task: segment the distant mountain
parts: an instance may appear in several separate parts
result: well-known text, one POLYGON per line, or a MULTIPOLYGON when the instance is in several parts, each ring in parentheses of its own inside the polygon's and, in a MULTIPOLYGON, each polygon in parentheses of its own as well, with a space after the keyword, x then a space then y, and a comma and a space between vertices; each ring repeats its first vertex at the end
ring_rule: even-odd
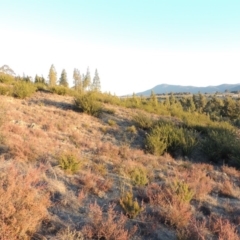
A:
POLYGON ((172 85, 168 84, 162 84, 158 85, 153 88, 142 92, 136 93, 136 95, 150 96, 151 92, 152 91, 156 94, 169 93, 174 92, 172 93, 185 92, 196 93, 200 92, 203 93, 207 93, 224 92, 225 90, 232 91, 236 91, 240 90, 240 83, 238 84, 223 84, 216 86, 199 87, 191 86, 172 85))

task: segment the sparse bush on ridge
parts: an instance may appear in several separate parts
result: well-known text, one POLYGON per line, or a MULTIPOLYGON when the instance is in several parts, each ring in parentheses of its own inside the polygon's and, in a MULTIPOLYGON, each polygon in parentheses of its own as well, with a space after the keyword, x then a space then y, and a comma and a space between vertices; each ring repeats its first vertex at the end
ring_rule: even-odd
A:
POLYGON ((115 110, 114 109, 104 108, 103 111, 105 113, 114 115, 115 114, 115 110))
POLYGON ((11 75, 0 72, 0 82, 3 83, 10 84, 14 82, 15 80, 16 79, 12 76, 11 75))
POLYGON ((79 95, 74 98, 74 102, 76 106, 80 111, 88 114, 94 116, 98 117, 101 113, 102 111, 102 107, 101 103, 100 103, 96 100, 96 96, 94 92, 89 92, 81 95, 79 95))
POLYGON ((144 130, 148 130, 149 129, 153 126, 154 122, 152 119, 145 114, 141 113, 136 114, 138 115, 133 116, 133 120, 137 127, 138 127, 144 130))
POLYGON ((60 95, 69 95, 70 89, 68 87, 62 86, 54 86, 49 88, 50 92, 60 95))
POLYGON ((10 95, 11 97, 13 89, 12 86, 0 86, 0 95, 10 95))
POLYGON ((32 95, 36 90, 36 88, 33 83, 22 81, 18 81, 14 84, 13 91, 13 96, 17 98, 23 99, 32 95))

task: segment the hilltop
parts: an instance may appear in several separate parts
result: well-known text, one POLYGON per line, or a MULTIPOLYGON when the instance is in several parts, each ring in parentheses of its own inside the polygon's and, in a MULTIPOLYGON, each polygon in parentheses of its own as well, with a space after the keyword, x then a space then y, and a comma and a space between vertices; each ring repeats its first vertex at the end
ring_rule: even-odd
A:
POLYGON ((152 90, 155 94, 172 93, 184 93, 182 92, 196 94, 199 92, 202 93, 210 93, 223 92, 226 90, 230 92, 233 91, 239 91, 240 89, 240 83, 238 84, 223 84, 215 86, 200 87, 192 86, 184 86, 178 85, 162 84, 158 85, 148 90, 141 92, 136 93, 136 95, 150 96, 152 90))
MULTIPOLYGON (((208 121, 207 127, 233 129, 229 124, 215 123, 201 115, 187 112, 183 117, 178 116, 175 108, 169 112, 159 114, 160 109, 164 109, 164 105, 160 108, 153 104, 155 111, 140 109, 140 103, 134 107, 126 107, 103 95, 101 100, 102 110, 97 117, 81 112, 74 102, 75 96, 53 94, 48 90, 36 92, 24 99, 20 99, 1 95, 1 154, 0 167, 1 195, 0 200, 5 210, 0 212, 2 221, 0 225, 1 239, 82 239, 210 239, 239 239, 240 210, 240 172, 237 165, 227 166, 220 161, 222 157, 232 165, 232 157, 219 154, 219 161, 210 161, 200 150, 200 146, 193 148, 197 143, 193 141, 195 135, 200 142, 202 137, 191 130, 185 133, 192 137, 192 145, 185 145, 187 151, 173 145, 166 150, 161 151, 161 142, 154 146, 153 138, 158 141, 154 134, 158 131, 175 129, 176 133, 189 130, 182 127, 184 117, 189 116, 188 127, 192 126, 190 122, 191 113, 198 122, 208 121), (155 126, 156 121, 160 121, 156 129, 155 126)), ((206 128, 202 124, 200 131, 203 135, 206 128)), ((226 145, 224 154, 229 152, 226 145)), ((130 103, 135 104, 135 98, 130 103)), ((172 135, 172 141, 177 137, 172 135)), ((187 136, 184 140, 191 140, 187 136)))

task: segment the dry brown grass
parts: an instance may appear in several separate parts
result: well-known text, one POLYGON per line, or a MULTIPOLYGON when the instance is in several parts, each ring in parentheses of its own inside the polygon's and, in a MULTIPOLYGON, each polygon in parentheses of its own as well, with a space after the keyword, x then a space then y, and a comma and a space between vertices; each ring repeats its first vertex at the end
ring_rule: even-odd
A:
POLYGON ((192 216, 191 206, 190 206, 189 202, 182 201, 177 195, 171 192, 169 188, 159 186, 156 184, 152 184, 147 187, 147 188, 146 192, 151 204, 152 205, 156 207, 156 210, 160 217, 161 218, 168 224, 177 228, 178 229, 180 229, 187 226, 192 216))
POLYGON ((47 215, 47 209, 50 203, 48 194, 46 191, 46 187, 41 180, 41 169, 33 169, 35 168, 25 169, 23 172, 17 168, 14 164, 9 165, 11 166, 1 167, 0 182, 0 220, 0 233, 1 239, 30 239, 31 235, 38 230, 41 222, 47 215))
POLYGON ((206 172, 205 172, 197 167, 192 168, 192 169, 182 172, 178 178, 181 179, 187 183, 192 190, 193 190, 194 194, 193 198, 197 200, 204 200, 209 193, 213 190, 214 184, 214 183, 211 178, 207 176, 206 172))
POLYGON ((226 180, 222 183, 220 183, 216 186, 218 186, 219 194, 226 197, 235 198, 240 196, 240 192, 237 186, 236 188, 231 181, 227 180, 226 180))
POLYGON ((95 202, 95 203, 89 205, 89 223, 84 226, 82 230, 83 235, 88 239, 96 239, 119 240, 126 240, 131 239, 131 237, 135 233, 137 229, 136 226, 133 226, 130 231, 126 228, 127 218, 122 214, 117 213, 114 209, 115 205, 108 205, 108 208, 106 214, 104 213, 102 208, 95 202))
POLYGON ((83 187, 83 191, 86 193, 90 192, 95 194, 100 197, 103 197, 107 191, 109 191, 112 187, 113 183, 111 179, 107 178, 106 179, 90 171, 86 171, 88 172, 83 173, 78 177, 76 178, 76 182, 82 185, 83 187))
POLYGON ((188 226, 184 229, 180 229, 178 232, 178 238, 180 239, 193 240, 194 239, 198 240, 202 240, 209 239, 209 237, 206 237, 209 235, 209 231, 206 224, 207 224, 206 220, 199 221, 194 218, 192 218, 189 223, 188 226))
POLYGON ((219 217, 212 217, 210 223, 210 227, 211 231, 217 235, 219 240, 239 240, 240 238, 237 232, 236 226, 230 223, 228 219, 226 219, 219 217))
POLYGON ((224 173, 225 173, 230 177, 240 178, 240 171, 233 167, 228 167, 230 166, 223 165, 221 168, 224 173))

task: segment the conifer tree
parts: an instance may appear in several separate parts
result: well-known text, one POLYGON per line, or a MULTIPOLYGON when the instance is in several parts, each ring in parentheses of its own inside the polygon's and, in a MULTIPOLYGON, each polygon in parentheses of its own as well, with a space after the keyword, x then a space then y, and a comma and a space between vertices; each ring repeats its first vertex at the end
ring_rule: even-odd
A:
POLYGON ((75 68, 73 74, 74 84, 75 90, 81 92, 82 90, 82 78, 79 70, 75 68))
POLYGON ((66 69, 63 69, 61 75, 60 79, 59 80, 59 85, 61 85, 67 87, 68 87, 67 74, 65 70, 66 69))
POLYGON ((84 90, 89 89, 89 88, 91 85, 91 79, 89 67, 88 66, 86 74, 83 79, 83 88, 84 90))
POLYGON ((101 85, 99 75, 97 69, 95 71, 95 75, 93 79, 92 88, 93 91, 97 91, 97 92, 101 91, 101 85))
POLYGON ((41 83, 45 84, 45 80, 43 76, 41 77, 36 74, 35 79, 35 83, 41 83))
POLYGON ((55 86, 57 81, 57 73, 53 64, 52 64, 50 69, 49 72, 49 76, 48 74, 49 80, 49 85, 51 86, 55 86))

